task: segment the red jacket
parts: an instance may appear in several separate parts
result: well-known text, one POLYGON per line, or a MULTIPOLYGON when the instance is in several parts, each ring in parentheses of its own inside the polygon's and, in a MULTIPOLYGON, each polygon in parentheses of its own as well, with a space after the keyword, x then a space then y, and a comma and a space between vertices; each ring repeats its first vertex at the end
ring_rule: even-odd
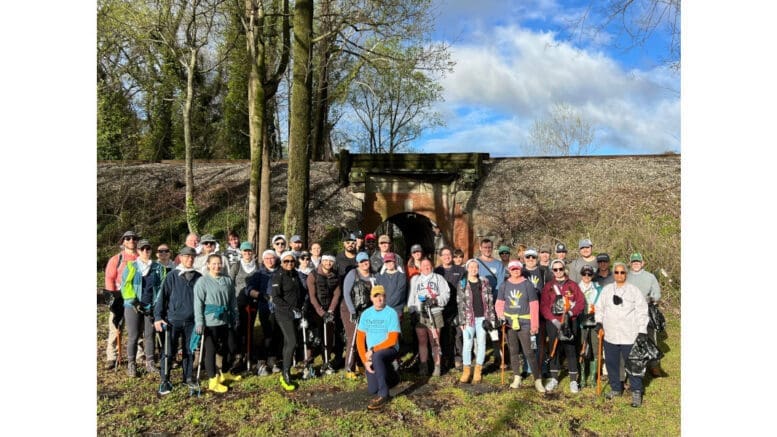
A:
POLYGON ((560 323, 562 320, 562 315, 554 315, 551 310, 554 301, 556 297, 556 292, 553 285, 557 286, 562 296, 567 296, 570 303, 570 309, 573 313, 572 319, 574 319, 584 311, 585 307, 585 297, 577 284, 567 278, 563 283, 558 283, 555 278, 546 284, 542 291, 540 299, 540 314, 547 320, 557 319, 560 323))

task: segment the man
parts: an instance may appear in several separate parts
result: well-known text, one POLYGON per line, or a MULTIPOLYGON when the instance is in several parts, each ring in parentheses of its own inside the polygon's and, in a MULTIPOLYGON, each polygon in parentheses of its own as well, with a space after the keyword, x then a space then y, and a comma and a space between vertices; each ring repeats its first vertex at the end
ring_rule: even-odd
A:
POLYGON ((594 278, 594 282, 596 282, 603 287, 603 286, 614 282, 614 279, 610 269, 610 256, 606 253, 599 253, 596 257, 598 267, 596 270, 596 275, 594 278))
POLYGON ((359 230, 358 230, 354 232, 354 234, 356 238, 356 248, 357 252, 361 252, 364 251, 364 235, 363 231, 359 230))
POLYGON ((385 256, 389 253, 394 253, 395 265, 396 270, 404 273, 404 261, 400 255, 393 252, 391 239, 387 234, 383 234, 378 237, 378 250, 374 252, 370 258, 371 267, 374 273, 380 272, 383 266, 385 256))
POLYGON ((324 342, 323 351, 325 365, 322 369, 322 373, 331 374, 335 371, 329 361, 330 351, 333 345, 336 313, 338 312, 341 295, 340 281, 334 269, 335 257, 330 254, 323 254, 320 265, 306 278, 310 304, 313 310, 310 321, 313 328, 318 330, 319 338, 324 338, 324 324, 326 324, 327 337, 324 342))
POLYGON ((199 271, 204 275, 207 275, 209 271, 207 258, 208 259, 211 254, 217 254, 221 256, 221 271, 220 276, 229 276, 229 269, 228 258, 217 251, 217 239, 211 234, 205 234, 201 239, 202 249, 201 253, 195 258, 194 264, 194 268, 199 271))
POLYGON ((580 272, 583 266, 586 265, 590 266, 595 272, 598 268, 598 264, 595 257, 592 252, 592 243, 590 239, 581 239, 579 242, 579 257, 572 261, 568 264, 569 276, 570 279, 577 283, 581 281, 581 277, 580 272))
MULTIPOLYGON (((189 233, 185 240, 185 246, 190 247, 196 251, 194 252, 198 255, 201 250, 200 243, 200 239, 197 233, 189 233)), ((177 265, 180 264, 180 255, 177 255, 173 262, 177 265)))
POLYGON ((157 262, 165 268, 168 273, 177 266, 172 260, 169 247, 166 243, 161 243, 156 250, 157 262))
POLYGON ((464 253, 462 249, 458 248, 455 248, 453 252, 453 264, 461 267, 464 268, 464 253))
POLYGON ((383 285, 386 295, 386 305, 392 307, 397 313, 401 321, 406 303, 407 299, 407 283, 405 275, 399 269, 396 261, 397 256, 394 252, 389 252, 384 255, 382 272, 376 275, 376 284, 383 285))
MULTIPOLYGON (((567 260, 566 261, 567 250, 566 246, 562 243, 558 243, 555 247, 555 252, 556 258, 553 260, 560 260, 564 262, 566 268, 567 260)), ((550 282, 555 278, 549 264, 546 274, 545 281, 546 283, 550 282)))
MULTIPOLYGON (((167 379, 162 386, 159 393, 163 395, 168 394, 172 387, 169 375, 172 368, 172 362, 166 361, 176 355, 177 345, 182 337, 182 363, 183 379, 187 385, 194 386, 194 382, 192 378, 192 352, 189 347, 191 336, 194 326, 194 287, 202 274, 192 268, 196 252, 193 247, 185 246, 179 252, 178 256, 182 262, 167 275, 163 284, 158 302, 154 307, 154 326, 157 332, 163 333, 163 329, 170 329, 170 356, 163 354, 160 363, 166 371, 164 373, 167 379)), ((163 351, 166 345, 163 343, 163 351)))
POLYGON ((105 290, 112 293, 114 300, 108 320, 109 333, 106 348, 106 368, 110 369, 116 367, 117 353, 117 346, 118 328, 123 318, 123 302, 120 294, 122 273, 128 262, 136 261, 138 254, 136 248, 137 242, 139 238, 137 234, 130 230, 125 232, 122 236, 120 242, 121 251, 109 259, 105 269, 105 290), (116 307, 116 311, 112 310, 116 307))
POLYGON ((400 328, 399 319, 396 312, 392 310, 387 310, 385 300, 385 292, 382 286, 377 285, 371 289, 370 298, 373 305, 364 311, 357 327, 356 343, 360 357, 365 364, 369 393, 378 395, 368 404, 368 409, 373 410, 380 409, 390 400, 389 389, 398 383, 399 378, 391 364, 397 356, 399 343, 400 328))
POLYGON ((500 259, 501 263, 502 263, 505 275, 505 279, 510 276, 508 270, 507 272, 507 267, 510 261, 510 249, 507 245, 502 245, 498 247, 498 252, 500 259))
MULTIPOLYGON (((649 305, 657 305, 661 297, 661 293, 660 286, 655 276, 650 272, 643 270, 644 262, 642 255, 636 251, 630 257, 630 271, 628 274, 627 282, 634 285, 641 291, 644 298, 649 305)), ((660 359, 648 364, 650 374, 655 378, 667 375, 660 367, 660 359)), ((649 327, 647 330, 647 334, 654 344, 658 345, 656 331, 649 327)))
MULTIPOLYGON (((621 380, 612 376, 621 374, 621 362, 627 358, 634 344, 638 337, 647 335, 646 331, 649 317, 647 303, 643 295, 637 287, 627 281, 627 273, 626 266, 620 262, 616 262, 613 271, 615 282, 604 287, 596 307, 595 318, 597 331, 604 328, 604 340, 603 345, 605 360, 605 364, 608 369, 608 379, 611 390, 605 397, 610 400, 623 394, 623 386, 621 380)), ((641 376, 630 375, 629 380, 632 393, 632 407, 640 407, 642 403, 642 391, 643 385, 641 376)))
MULTIPOLYGON (((492 287, 492 302, 496 301, 498 290, 505 278, 505 268, 503 264, 500 260, 494 259, 493 254, 493 243, 490 239, 486 238, 480 241, 480 255, 476 259, 479 269, 478 273, 480 277, 486 278, 492 287)), ((498 346, 499 342, 494 342, 487 336, 487 342, 492 342, 493 352, 493 365, 497 367, 501 365, 501 351, 498 346)), ((499 334, 501 338, 501 330, 499 334)))
POLYGON ((555 278, 545 285, 540 297, 540 310, 544 318, 551 323, 546 323, 546 328, 553 358, 550 364, 551 379, 545 386, 546 391, 551 392, 558 386, 560 362, 560 357, 562 350, 566 355, 570 381, 570 393, 579 393, 578 376, 578 358, 575 338, 567 336, 574 332, 575 321, 585 308, 585 298, 578 285, 567 277, 565 264, 563 260, 557 259, 551 262, 551 269, 555 278), (558 337, 558 341, 554 352, 553 344, 558 337), (562 321, 570 327, 563 326, 562 321))
MULTIPOLYGON (((522 271, 522 277, 526 278, 534 287, 538 300, 545 285, 545 279, 548 273, 549 267, 538 265, 538 252, 533 248, 528 248, 524 253, 525 264, 522 271)), ((546 333, 545 326, 546 322, 541 313, 539 315, 540 321, 538 331, 536 335, 536 344, 537 348, 535 354, 536 360, 531 362, 527 365, 525 370, 529 371, 535 368, 546 374, 548 370, 543 368, 546 352, 546 333)), ((548 248, 545 246, 545 254, 549 255, 548 248)), ((528 362, 524 361, 525 365, 528 362)))
MULTIPOLYGON (((286 251, 287 242, 285 236, 279 234, 272 237, 271 241, 272 249, 274 250, 279 263, 280 263, 280 257, 282 253, 286 251)), ((279 265, 275 267, 281 267, 279 265)))
POLYGON ((550 261, 550 248, 546 245, 541 245, 539 252, 539 260, 538 262, 539 266, 546 267, 545 271, 549 269, 550 261))
POLYGON ((444 247, 438 251, 441 264, 434 269, 434 272, 442 276, 447 281, 450 291, 450 298, 443 309, 444 327, 441 332, 442 355, 448 368, 453 367, 460 370, 462 366, 461 350, 463 338, 461 329, 456 329, 459 325, 457 318, 458 313, 457 294, 456 292, 459 282, 466 277, 466 271, 463 266, 457 265, 453 263, 453 255, 452 250, 448 247, 444 247))
MULTIPOLYGON (((347 292, 343 287, 343 282, 348 272, 357 267, 356 257, 357 253, 356 248, 356 236, 353 232, 344 235, 342 240, 343 250, 336 254, 335 269, 340 280, 340 285, 343 296, 347 292)), ((344 362, 343 354, 345 349, 345 344, 343 341, 343 337, 345 330, 344 323, 349 324, 350 320, 345 321, 340 317, 335 316, 335 340, 334 351, 335 359, 332 366, 339 368, 344 362)), ((340 308, 337 313, 341 315, 347 313, 347 309, 344 298, 340 298, 340 308)))
POLYGON ((368 255, 372 256, 375 251, 376 247, 376 236, 372 233, 368 233, 365 237, 365 250, 368 254, 368 255))
POLYGON ((270 297, 271 291, 271 278, 278 270, 278 259, 272 248, 262 252, 262 263, 256 271, 246 280, 245 293, 248 298, 248 303, 251 307, 251 318, 248 322, 250 326, 254 326, 256 315, 258 314, 263 335, 263 341, 258 354, 257 376, 268 376, 271 368, 273 373, 279 373, 282 369, 277 366, 277 359, 280 350, 282 339, 280 332, 275 323, 274 308, 270 297))
POLYGON ((290 244, 292 252, 295 258, 299 258, 303 250, 303 242, 300 235, 293 235, 290 240, 290 244))

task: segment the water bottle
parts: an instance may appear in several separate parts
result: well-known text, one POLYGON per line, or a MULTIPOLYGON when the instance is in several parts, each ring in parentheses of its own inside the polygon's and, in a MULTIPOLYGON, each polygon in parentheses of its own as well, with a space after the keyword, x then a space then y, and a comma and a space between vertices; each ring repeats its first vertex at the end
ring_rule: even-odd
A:
POLYGON ((532 335, 531 338, 531 349, 533 350, 537 350, 537 346, 536 335, 532 335))

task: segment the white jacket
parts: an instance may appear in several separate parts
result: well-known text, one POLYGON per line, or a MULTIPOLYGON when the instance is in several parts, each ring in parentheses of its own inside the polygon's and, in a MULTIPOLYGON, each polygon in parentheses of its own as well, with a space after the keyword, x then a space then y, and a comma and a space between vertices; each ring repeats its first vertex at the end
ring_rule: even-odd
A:
POLYGON ((626 282, 621 288, 616 288, 617 284, 612 283, 605 286, 595 307, 595 321, 602 324, 605 333, 604 338, 608 343, 619 345, 626 345, 634 343, 639 333, 647 333, 647 326, 649 318, 647 302, 639 288, 626 282), (613 301, 614 294, 624 299, 620 305, 615 305, 613 301))

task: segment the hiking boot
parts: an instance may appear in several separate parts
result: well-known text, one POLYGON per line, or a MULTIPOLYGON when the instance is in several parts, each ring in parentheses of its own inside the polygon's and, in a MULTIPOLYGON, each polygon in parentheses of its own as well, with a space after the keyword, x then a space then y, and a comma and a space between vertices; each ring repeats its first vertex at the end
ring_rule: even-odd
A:
POLYGON ((172 390, 172 384, 168 381, 166 381, 161 384, 159 389, 158 392, 160 395, 164 395, 169 394, 172 390))
POLYGON ((571 394, 572 393, 579 393, 579 389, 577 381, 571 381, 569 386, 571 394))
POLYGON ((439 364, 436 364, 432 373, 432 376, 435 377, 440 377, 441 375, 441 368, 439 364))
POLYGON ((454 362, 454 368, 457 370, 462 370, 463 364, 461 360, 457 358, 454 362))
POLYGON ((137 373, 136 364, 134 361, 130 361, 128 364, 127 374, 131 377, 137 377, 137 373))
POLYGON ((464 365, 463 367, 463 371, 459 381, 461 383, 468 383, 471 373, 471 366, 464 365))
POLYGON ((552 392, 558 385, 558 380, 554 378, 551 378, 547 384, 546 383, 545 388, 546 392, 552 392))
POLYGON ((481 383, 482 379, 482 366, 480 365, 476 365, 474 371, 474 373, 472 381, 473 384, 477 384, 481 383))
POLYGON ((228 372, 225 373, 221 372, 218 377, 219 381, 219 383, 227 383, 236 382, 242 380, 242 376, 238 375, 235 375, 228 371, 228 372))
POLYGON ((542 381, 541 377, 540 379, 536 379, 534 382, 535 389, 540 393, 545 393, 546 391, 542 382, 542 381))
POLYGON ((605 399, 610 400, 614 398, 622 396, 623 392, 621 391, 610 391, 605 395, 605 399))
POLYGON ((510 385, 510 388, 517 389, 520 387, 522 380, 521 376, 519 375, 514 375, 514 377, 513 381, 510 385))
POLYGON ((279 380, 282 388, 287 391, 294 391, 297 387, 291 382, 290 369, 284 369, 281 373, 279 380))
POLYGON ((154 361, 150 360, 146 362, 146 364, 145 368, 147 373, 154 374, 158 374, 159 372, 154 361))
POLYGON ((105 364, 105 369, 108 370, 114 369, 116 366, 116 360, 107 360, 105 364))
POLYGON ((352 371, 349 371, 345 373, 345 378, 351 380, 357 380, 359 377, 356 373, 352 371))
POLYGON ((631 406, 637 408, 641 406, 642 404, 642 393, 639 391, 637 391, 636 390, 632 392, 632 399, 631 406))
POLYGON ((224 393, 228 391, 228 387, 227 387, 219 382, 219 376, 216 376, 209 379, 208 388, 210 390, 217 393, 224 393))
POLYGON ((377 410, 383 408, 389 401, 390 397, 383 397, 379 396, 370 401, 367 408, 370 410, 377 410))

